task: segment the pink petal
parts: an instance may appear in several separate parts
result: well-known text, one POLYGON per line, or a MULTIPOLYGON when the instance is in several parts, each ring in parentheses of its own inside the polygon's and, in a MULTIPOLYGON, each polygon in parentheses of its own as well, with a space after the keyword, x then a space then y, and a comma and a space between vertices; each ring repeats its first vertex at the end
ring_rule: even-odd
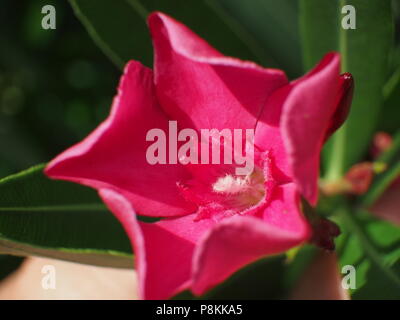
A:
POLYGON ((287 184, 278 186, 274 190, 271 201, 264 211, 263 218, 265 222, 278 228, 289 232, 301 242, 307 240, 311 235, 311 230, 309 225, 300 208, 300 198, 295 183, 289 183, 287 184))
POLYGON ((53 178, 62 179, 76 182, 96 188, 111 188, 124 194, 133 204, 135 208, 141 215, 158 216, 167 216, 180 215, 193 212, 193 209, 180 195, 175 182, 188 179, 188 174, 181 165, 150 165, 146 159, 146 149, 153 142, 146 142, 146 135, 149 129, 158 128, 168 132, 168 120, 159 108, 155 97, 152 71, 137 62, 131 62, 126 66, 124 75, 121 80, 117 95, 114 100, 110 115, 99 127, 86 138, 57 157, 46 167, 46 174, 53 178))
POLYGON ((273 91, 287 83, 287 79, 282 71, 271 69, 265 69, 253 63, 224 56, 209 45, 185 26, 164 14, 156 12, 149 16, 149 24, 152 35, 155 52, 155 79, 158 97, 163 108, 172 118, 179 121, 178 125, 183 128, 198 128, 235 129, 253 128, 267 98, 273 91))
POLYGON ((194 215, 190 215, 179 218, 167 219, 154 223, 144 223, 137 220, 136 215, 129 201, 121 195, 112 190, 106 189, 101 189, 100 195, 109 208, 116 216, 120 221, 125 229, 132 243, 135 254, 136 268, 138 273, 140 297, 144 299, 166 299, 189 287, 190 282, 193 252, 198 238, 214 223, 209 220, 204 220, 194 223, 194 215))
POLYGON ((292 88, 285 101, 283 106, 281 120, 281 129, 283 140, 285 144, 289 162, 292 172, 292 176, 303 196, 312 204, 316 204, 318 196, 318 188, 317 184, 319 174, 320 154, 324 140, 325 135, 331 122, 331 119, 337 106, 336 102, 337 94, 339 90, 339 80, 340 58, 338 54, 332 53, 325 56, 318 66, 308 74, 301 78, 291 83, 292 88))
POLYGON ((307 240, 310 236, 310 229, 299 208, 299 198, 294 183, 276 187, 270 204, 266 209, 263 216, 263 220, 250 216, 235 216, 224 220, 216 225, 200 240, 194 256, 192 291, 196 294, 201 294, 213 286, 223 281, 240 268, 264 256, 281 253, 307 240))
POLYGON ((268 151, 274 163, 274 167, 278 170, 275 171, 274 178, 283 183, 290 181, 291 170, 290 170, 285 147, 282 138, 280 126, 280 122, 283 104, 291 89, 291 85, 287 85, 275 91, 268 100, 257 124, 255 135, 255 144, 260 150, 268 151))

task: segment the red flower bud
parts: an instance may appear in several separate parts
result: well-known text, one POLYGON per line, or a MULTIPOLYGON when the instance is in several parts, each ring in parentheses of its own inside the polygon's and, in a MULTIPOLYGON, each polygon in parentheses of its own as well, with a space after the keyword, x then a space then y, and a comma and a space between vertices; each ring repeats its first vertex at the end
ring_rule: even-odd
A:
POLYGON ((336 110, 332 117, 330 124, 326 133, 325 140, 327 140, 344 122, 347 119, 352 101, 354 89, 354 81, 352 75, 349 73, 345 73, 340 76, 340 80, 339 91, 337 95, 337 103, 336 110))
POLYGON ((365 193, 368 189, 372 181, 374 173, 373 164, 369 162, 362 162, 364 163, 359 163, 351 167, 347 173, 345 179, 349 184, 349 193, 354 194, 360 195, 365 193))
POLYGON ((382 153, 386 151, 392 146, 393 142, 393 138, 388 133, 382 132, 378 132, 374 135, 372 147, 371 151, 373 158, 375 158, 379 157, 382 153))
POLYGON ((335 223, 330 220, 321 217, 317 219, 312 223, 313 229, 313 235, 310 242, 319 247, 328 251, 334 251, 335 247, 334 239, 339 236, 341 232, 339 227, 335 223))

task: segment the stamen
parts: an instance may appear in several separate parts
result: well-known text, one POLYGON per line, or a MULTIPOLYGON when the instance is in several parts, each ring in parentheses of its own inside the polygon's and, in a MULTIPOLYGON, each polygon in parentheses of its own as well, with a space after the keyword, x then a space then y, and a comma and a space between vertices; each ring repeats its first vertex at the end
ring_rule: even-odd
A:
POLYGON ((213 191, 218 192, 216 193, 232 194, 236 194, 247 190, 249 186, 250 182, 250 178, 248 176, 244 177, 234 177, 231 175, 226 174, 224 177, 220 177, 213 185, 213 191))
POLYGON ((234 208, 244 210, 249 207, 257 204, 265 195, 264 175, 262 171, 257 168, 252 174, 245 176, 238 176, 227 174, 217 179, 215 183, 212 186, 212 191, 224 197, 224 204, 234 208))

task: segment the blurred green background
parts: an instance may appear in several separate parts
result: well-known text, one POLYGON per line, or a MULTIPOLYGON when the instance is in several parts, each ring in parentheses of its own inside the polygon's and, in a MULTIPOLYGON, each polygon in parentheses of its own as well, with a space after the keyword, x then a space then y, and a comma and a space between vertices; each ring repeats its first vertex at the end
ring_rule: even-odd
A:
POLYGON ((92 130, 107 115, 118 80, 120 72, 96 46, 74 14, 71 7, 67 1, 19 0, 21 1, 0 0, 0 176, 11 174, 38 163, 48 161, 58 153, 79 140, 92 130), (45 30, 41 28, 41 7, 46 4, 54 4, 56 8, 57 29, 53 30, 45 30))

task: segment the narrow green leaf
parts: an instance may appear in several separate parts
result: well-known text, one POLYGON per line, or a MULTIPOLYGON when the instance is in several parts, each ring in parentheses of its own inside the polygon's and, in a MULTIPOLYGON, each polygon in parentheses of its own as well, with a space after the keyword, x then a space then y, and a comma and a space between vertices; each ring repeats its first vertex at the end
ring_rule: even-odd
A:
POLYGON ((95 265, 132 268, 133 262, 132 253, 129 241, 119 223, 102 203, 94 190, 73 183, 51 180, 44 176, 43 171, 44 165, 40 165, 0 180, 0 253, 24 256, 37 255, 95 265))
POLYGON ((285 70, 291 77, 297 77, 302 74, 301 61, 301 52, 298 28, 298 10, 297 1, 287 0, 251 0, 247 1, 237 0, 208 0, 206 2, 214 5, 236 22, 257 45, 259 49, 264 55, 262 60, 263 64, 269 67, 278 67, 285 70))
POLYGON ((72 6, 76 15, 81 21, 94 41, 112 61, 121 69, 122 69, 127 61, 131 59, 137 60, 150 67, 152 63, 152 50, 150 36, 145 21, 147 13, 136 0, 132 1, 119 0, 115 1, 105 0, 69 0, 72 6))
POLYGON ((314 245, 303 245, 305 246, 294 248, 299 251, 297 251, 294 257, 289 260, 286 264, 285 275, 284 280, 285 288, 290 294, 298 283, 299 280, 306 270, 312 261, 316 254, 318 250, 314 245))
MULTIPOLYGON (((97 44, 118 67, 122 68, 127 61, 131 59, 137 60, 148 66, 152 66, 152 49, 149 32, 146 23, 148 13, 157 10, 164 12, 185 23, 217 48, 226 54, 240 57, 251 60, 259 60, 253 47, 248 45, 251 40, 232 29, 230 24, 220 18, 213 8, 206 4, 205 1, 189 2, 185 0, 158 1, 124 0, 112 1, 106 0, 70 0, 76 14, 97 44)), ((263 52, 259 49, 258 53, 263 52)))
POLYGON ((297 7, 294 1, 288 0, 275 1, 271 0, 252 0, 245 4, 241 1, 209 0, 194 1, 180 0, 120 0, 116 1, 102 0, 69 0, 77 16, 82 22, 94 40, 110 59, 120 68, 130 59, 138 60, 149 66, 151 65, 152 55, 150 37, 146 24, 146 18, 149 12, 156 11, 161 11, 184 23, 222 52, 227 55, 257 62, 269 67, 283 68, 293 77, 301 74, 300 47, 297 30, 297 7))
POLYGON ((247 32, 240 24, 231 17, 219 6, 217 1, 202 0, 198 1, 176 0, 171 0, 167 1, 161 0, 127 0, 132 3, 138 3, 141 7, 145 8, 147 12, 160 11, 167 14, 188 26, 191 29, 224 54, 252 61, 262 62, 270 58, 269 54, 260 48, 252 35, 247 32))
POLYGON ((382 174, 378 175, 367 194, 361 198, 361 206, 367 208, 375 203, 379 198, 396 178, 400 177, 400 161, 399 161, 382 174))
POLYGON ((392 182, 400 176, 400 130, 394 137, 393 141, 392 146, 376 159, 376 163, 385 166, 389 168, 383 172, 379 174, 375 177, 373 182, 367 193, 359 199, 359 203, 360 207, 367 208, 373 205, 386 190, 390 186, 392 182))
POLYGON ((400 110, 400 66, 392 75, 389 80, 386 84, 383 91, 384 95, 384 104, 382 113, 380 119, 379 130, 389 132, 393 132, 399 128, 400 110))
POLYGON ((300 0, 300 34, 302 39, 303 61, 305 70, 309 70, 314 67, 327 52, 338 50, 338 35, 339 31, 338 26, 338 1, 324 0, 300 0))
POLYGON ((337 217, 342 230, 342 235, 338 238, 337 249, 340 260, 341 266, 352 265, 356 271, 356 289, 351 289, 352 299, 400 299, 400 233, 398 228, 388 222, 375 219, 368 214, 359 212, 358 213, 342 208, 337 217))
POLYGON ((301 0, 301 31, 304 42, 303 52, 307 67, 314 63, 329 51, 334 50, 341 53, 342 61, 342 72, 352 72, 355 80, 355 92, 352 107, 349 118, 341 129, 333 136, 325 154, 326 179, 331 180, 338 180, 350 166, 358 161, 364 156, 376 127, 383 100, 382 92, 386 79, 389 53, 393 43, 393 21, 391 11, 391 2, 379 0, 342 0, 338 1, 322 0, 301 0), (343 15, 342 8, 346 5, 352 5, 356 11, 356 29, 343 29, 342 24, 343 15))

